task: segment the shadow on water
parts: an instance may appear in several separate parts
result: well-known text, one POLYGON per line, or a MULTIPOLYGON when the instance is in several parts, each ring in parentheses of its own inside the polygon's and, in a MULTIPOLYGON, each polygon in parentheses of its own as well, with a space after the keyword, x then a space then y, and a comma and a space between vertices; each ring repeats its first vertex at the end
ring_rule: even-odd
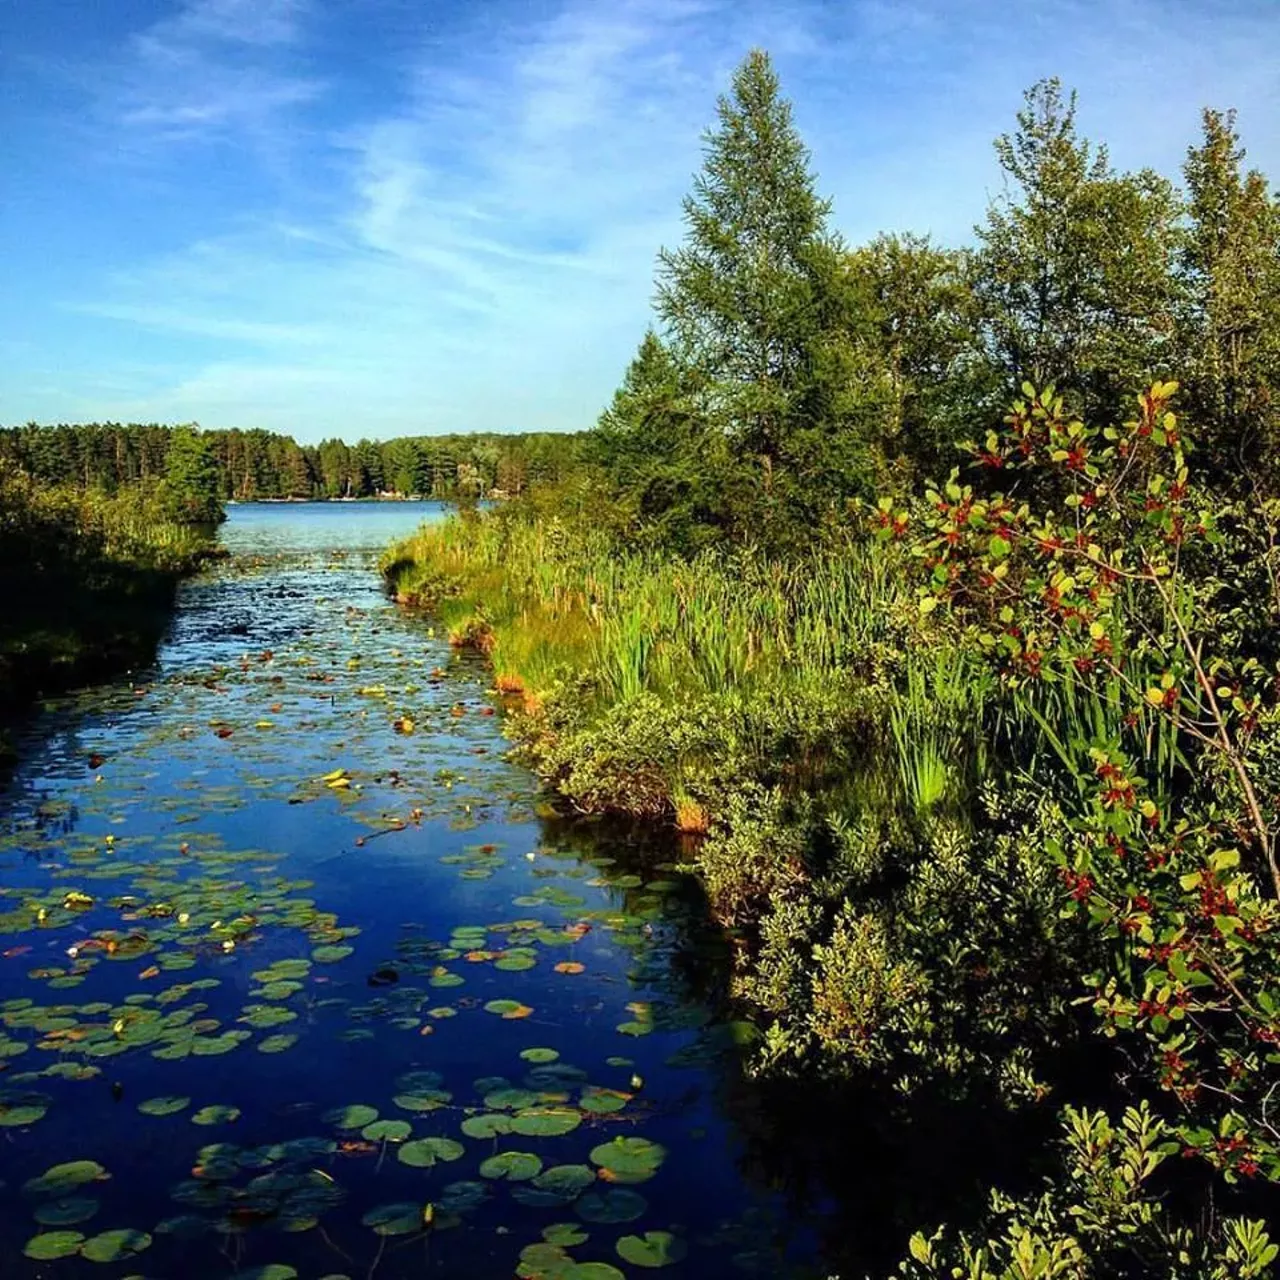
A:
POLYGON ((384 543, 432 511, 240 509, 222 531, 235 558, 182 588, 177 616, 146 684, 110 684, 52 705, 32 726, 0 814, 0 1250, 5 1276, 395 1277, 420 1275, 617 1280, 661 1265, 672 1278, 885 1273, 914 1227, 956 1215, 1011 1140, 991 1116, 913 1105, 909 1124, 880 1099, 814 1083, 765 1083, 745 1076, 737 1047, 750 1034, 728 1001, 729 951, 671 842, 650 831, 557 816, 528 774, 507 761, 484 671, 385 600, 371 558, 384 543))

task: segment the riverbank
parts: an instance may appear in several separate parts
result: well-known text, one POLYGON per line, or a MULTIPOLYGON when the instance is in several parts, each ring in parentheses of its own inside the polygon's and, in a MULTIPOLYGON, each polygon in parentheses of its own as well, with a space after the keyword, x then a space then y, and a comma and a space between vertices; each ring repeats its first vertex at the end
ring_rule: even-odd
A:
MULTIPOLYGON (((833 1273, 824 1246, 842 1243, 862 1276, 880 1238, 839 1240, 847 1224, 819 1179, 783 1181, 832 1120, 808 1095, 784 1111, 741 1075, 735 1045, 744 1033, 722 1008, 722 949, 708 933, 697 886, 670 866, 670 845, 608 823, 568 822, 550 813, 535 776, 506 760, 482 665, 388 602, 366 546, 410 530, 415 512, 236 508, 220 532, 235 558, 186 584, 145 691, 119 680, 42 713, 0 809, 0 962, 7 1000, 0 1012, 0 1121, 6 1152, 0 1256, 14 1280, 44 1280, 55 1257, 70 1273, 99 1258, 152 1274, 223 1280, 229 1275, 509 1276, 526 1273, 633 1278, 659 1260, 672 1280, 739 1273, 802 1280, 833 1273)), ((901 1166, 897 1186, 917 1185, 914 1169, 901 1166)))
POLYGON ((0 601, 0 758, 10 754, 4 727, 37 699, 150 662, 170 617, 177 584, 217 553, 210 530, 179 524, 168 517, 157 498, 137 490, 110 496, 37 486, 20 476, 8 478, 0 489, 0 601))
MULTIPOLYGON (((1085 688, 1007 674, 994 646, 1007 644, 966 621, 940 623, 918 564, 948 546, 947 500, 931 495, 915 539, 894 535, 910 525, 907 512, 880 508, 881 541, 851 536, 789 563, 739 548, 681 559, 627 550, 579 523, 517 510, 447 521, 389 549, 381 568, 397 601, 427 610, 456 646, 486 655, 517 751, 574 809, 623 813, 677 826, 684 835, 685 868, 696 872, 736 954, 731 994, 760 1027, 754 1069, 880 1091, 886 1113, 907 1117, 943 1097, 989 1115, 1019 1116, 1028 1133, 1060 1121, 1062 1144, 1043 1202, 992 1201, 985 1226, 994 1256, 1017 1255, 1018 1215, 1034 1221, 1046 1248, 1084 1248, 1057 1225, 1101 1210, 1088 1181, 1151 1156, 1084 1253, 1099 1274, 1128 1274, 1132 1234, 1183 1230, 1154 1207, 1173 1191, 1180 1211, 1212 1194, 1226 1212, 1256 1213, 1264 1206, 1249 1186, 1266 1133, 1207 1101, 1187 1115, 1189 1095, 1169 1068, 1170 983, 1208 1016, 1231 1006, 1176 964, 1137 981, 1143 997, 1127 1000, 1108 973, 1129 974, 1155 936, 1176 947, 1199 884, 1239 865, 1228 853, 1201 854, 1186 834, 1166 845, 1159 805, 1191 807, 1192 784, 1186 755, 1174 757, 1147 693, 1149 725, 1113 687, 1085 688), (1093 743, 1141 730, 1149 747, 1153 797, 1137 808, 1127 758, 1093 743), (1179 1102, 1170 1110, 1152 1109, 1162 1093, 1125 1085, 1135 1056, 1151 1050, 1164 1065, 1159 1088, 1179 1102), (1125 859, 1126 841, 1144 849, 1145 871, 1125 859), (1176 1150, 1189 1157, 1174 1170, 1155 1171, 1176 1150), (1099 1109, 1135 1103, 1113 1121, 1099 1109), (1122 850, 1101 863, 1095 846, 1122 850)), ((948 1239, 916 1236, 906 1274, 932 1278, 977 1258, 983 1236, 948 1239)), ((1207 1265, 1269 1257, 1263 1223, 1238 1224, 1255 1235, 1235 1253, 1218 1227, 1193 1239, 1207 1265)), ((994 587, 1008 576, 1007 549, 974 524, 975 582, 994 587)), ((1254 943, 1272 912, 1253 882, 1233 872, 1229 892, 1254 943)), ((1223 965, 1214 948, 1235 946, 1229 924, 1203 944, 1206 964, 1223 965)), ((1141 603, 1127 600, 1111 631, 1142 624, 1141 603)), ((1070 654, 1072 672, 1089 672, 1088 657, 1070 654)), ((986 516, 958 487, 950 499, 986 516)))

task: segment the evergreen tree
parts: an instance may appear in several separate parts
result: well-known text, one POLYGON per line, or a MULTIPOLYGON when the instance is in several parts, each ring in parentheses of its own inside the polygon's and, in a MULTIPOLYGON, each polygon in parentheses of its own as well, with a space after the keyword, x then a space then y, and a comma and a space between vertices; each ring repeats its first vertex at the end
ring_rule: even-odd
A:
POLYGON ((1233 112, 1204 111, 1202 146, 1189 149, 1184 171, 1187 187, 1189 232, 1180 265, 1186 288, 1186 307, 1181 318, 1179 371, 1187 384, 1187 405, 1201 448, 1201 463, 1223 480, 1247 484, 1265 476, 1271 489, 1280 447, 1280 208, 1259 171, 1241 172, 1245 153, 1240 146, 1233 112))
POLYGON ((778 81, 767 54, 755 50, 734 74, 731 95, 718 102, 719 127, 705 135, 705 163, 684 206, 688 237, 681 248, 659 254, 658 314, 676 340, 683 360, 707 374, 715 389, 712 401, 722 425, 735 435, 744 451, 778 461, 811 368, 823 269, 828 267, 827 203, 816 196, 807 152, 793 125, 790 104, 780 97, 778 81))
POLYGON ((854 282, 857 314, 881 356, 880 367, 884 385, 884 448, 890 458, 901 458, 926 475, 946 474, 957 443, 989 425, 990 406, 1001 388, 992 385, 991 366, 982 353, 971 275, 971 257, 966 252, 939 248, 927 236, 883 234, 848 255, 846 267, 854 282))
POLYGON ((996 151, 1008 188, 989 208, 986 223, 976 228, 981 246, 974 279, 989 355, 1002 375, 1006 394, 1028 379, 1038 386, 1050 383, 1075 394, 1085 415, 1105 420, 1119 412, 1135 388, 1167 368, 1175 300, 1173 268, 1178 246, 1179 203, 1171 183, 1150 171, 1120 176, 1112 170, 1105 147, 1095 148, 1076 133, 1076 95, 1064 95, 1059 81, 1051 78, 1028 89, 1015 133, 997 139, 996 151))
POLYGON ((164 489, 168 504, 175 518, 186 523, 214 523, 223 518, 220 495, 217 463, 209 441, 193 426, 176 427, 171 436, 164 489))
POLYGON ((693 376, 677 360, 669 347, 650 329, 645 336, 609 408, 601 416, 589 442, 587 459, 604 471, 612 498, 611 513, 620 533, 640 541, 688 553, 725 530, 730 522, 729 481, 733 471, 724 434, 708 424, 700 409, 693 376))

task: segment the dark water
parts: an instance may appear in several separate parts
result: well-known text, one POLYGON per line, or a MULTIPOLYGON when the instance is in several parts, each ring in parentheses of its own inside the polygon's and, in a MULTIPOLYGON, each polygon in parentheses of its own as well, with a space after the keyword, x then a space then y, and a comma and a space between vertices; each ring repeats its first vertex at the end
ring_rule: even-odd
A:
POLYGON ((745 1169, 742 1141, 724 1101, 740 1081, 732 1042, 747 1033, 715 1012, 719 970, 694 888, 669 866, 674 850, 557 817, 526 772, 508 762, 484 669, 387 602, 373 565, 378 549, 440 509, 404 506, 235 506, 221 535, 234 558, 187 586, 156 667, 50 707, 33 726, 0 817, 0 1276, 274 1277, 574 1277, 585 1280, 646 1274, 658 1262, 671 1277, 786 1274, 811 1251, 804 1227, 745 1169))

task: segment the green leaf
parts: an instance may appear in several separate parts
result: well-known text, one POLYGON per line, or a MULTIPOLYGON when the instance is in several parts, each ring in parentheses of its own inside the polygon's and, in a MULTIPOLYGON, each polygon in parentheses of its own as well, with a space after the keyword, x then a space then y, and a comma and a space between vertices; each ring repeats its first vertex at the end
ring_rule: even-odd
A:
POLYGON ((81 1233, 71 1231, 44 1232, 28 1240, 23 1251, 26 1257, 41 1261, 55 1260, 71 1256, 78 1253, 85 1238, 81 1233))
POLYGON ((86 1241, 81 1248, 81 1255, 94 1262, 109 1263, 134 1256, 150 1247, 153 1239, 148 1233, 126 1228, 104 1232, 86 1241))
POLYGON ((659 1268, 677 1263, 687 1256, 688 1248, 682 1240, 665 1231, 648 1231, 642 1236, 626 1236, 617 1241, 617 1251, 624 1261, 646 1268, 659 1268))
POLYGON ((542 1159, 535 1154, 519 1152, 505 1152, 485 1160, 480 1166, 479 1171, 482 1177, 499 1180, 503 1179, 514 1182, 531 1180, 542 1171, 542 1159))

